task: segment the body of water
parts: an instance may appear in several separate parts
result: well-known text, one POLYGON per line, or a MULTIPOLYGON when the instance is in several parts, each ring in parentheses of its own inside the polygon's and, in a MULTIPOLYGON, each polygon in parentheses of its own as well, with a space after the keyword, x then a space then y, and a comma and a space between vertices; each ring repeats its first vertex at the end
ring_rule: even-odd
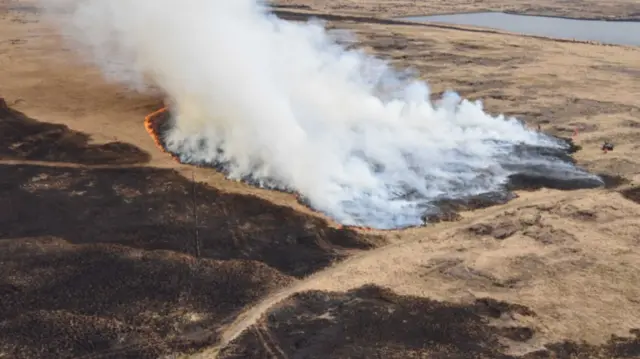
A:
POLYGON ((595 41, 612 44, 640 46, 640 22, 622 21, 583 20, 547 17, 511 14, 495 12, 481 12, 479 13, 406 17, 401 20, 424 22, 433 22, 489 28, 530 35, 586 41, 595 41))

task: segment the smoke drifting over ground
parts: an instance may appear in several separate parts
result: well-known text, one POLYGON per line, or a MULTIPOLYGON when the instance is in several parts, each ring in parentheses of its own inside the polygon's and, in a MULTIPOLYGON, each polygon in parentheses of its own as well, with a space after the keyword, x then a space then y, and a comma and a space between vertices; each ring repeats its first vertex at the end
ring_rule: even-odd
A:
MULTIPOLYGON (((166 0, 144 1, 120 0, 78 0, 65 3, 72 15, 63 28, 100 64, 109 77, 143 90, 145 82, 151 82, 165 90, 171 102, 174 126, 162 138, 168 150, 179 155, 182 161, 223 165, 231 178, 249 180, 260 185, 299 192, 312 207, 329 215, 341 223, 379 228, 395 228, 422 224, 424 216, 440 211, 437 204, 449 199, 459 200, 490 192, 505 193, 510 178, 521 176, 576 182, 576 187, 602 185, 601 179, 575 167, 565 154, 569 147, 565 142, 525 128, 518 120, 485 114, 480 103, 463 100, 455 93, 448 93, 435 103, 430 102, 428 84, 404 78, 382 61, 358 51, 347 51, 335 42, 318 23, 294 23, 281 20, 270 14, 255 0, 166 0)), ((42 3, 50 8, 60 2, 48 0, 42 3)))

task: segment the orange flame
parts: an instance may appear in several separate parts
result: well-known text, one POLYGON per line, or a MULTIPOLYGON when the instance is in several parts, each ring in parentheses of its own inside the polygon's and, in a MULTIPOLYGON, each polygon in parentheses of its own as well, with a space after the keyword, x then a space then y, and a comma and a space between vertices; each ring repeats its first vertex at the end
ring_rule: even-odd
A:
POLYGON ((167 151, 159 137, 158 129, 161 124, 157 122, 161 119, 160 115, 164 114, 168 109, 164 107, 146 116, 144 120, 144 125, 146 130, 151 137, 154 141, 157 147, 163 152, 169 154, 172 158, 178 162, 180 162, 178 157, 174 154, 167 151))

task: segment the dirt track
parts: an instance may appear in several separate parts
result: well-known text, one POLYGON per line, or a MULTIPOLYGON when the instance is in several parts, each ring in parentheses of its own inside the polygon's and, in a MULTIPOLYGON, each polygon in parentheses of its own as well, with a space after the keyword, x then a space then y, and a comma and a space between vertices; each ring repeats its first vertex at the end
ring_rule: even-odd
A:
MULTIPOLYGON (((566 192, 546 190, 519 193, 522 197, 504 206, 463 213, 461 221, 396 232, 364 233, 342 229, 297 203, 292 195, 259 190, 226 179, 210 170, 180 165, 157 149, 141 124, 145 115, 161 106, 156 97, 137 95, 103 81, 96 69, 76 63, 72 52, 62 49, 56 34, 28 7, 15 8, 16 1, 0 1, 0 94, 11 108, 0 111, 0 358, 154 358, 162 354, 200 351, 196 357, 249 358, 298 357, 313 358, 510 357, 524 355, 528 358, 572 357, 630 358, 640 356, 640 288, 640 203, 640 160, 637 155, 640 124, 639 49, 583 44, 422 26, 392 25, 365 19, 372 14, 391 15, 374 1, 333 2, 330 11, 366 15, 361 21, 333 20, 328 26, 355 30, 362 46, 400 66, 413 66, 437 93, 453 87, 466 97, 485 99, 486 110, 516 115, 547 131, 568 136, 578 127, 579 164, 621 180, 612 188, 566 192), (616 150, 605 155, 598 148, 605 138, 616 142, 616 150)), ((619 7, 588 7, 590 12, 615 17, 629 17, 634 8, 623 4, 619 7)), ((575 2, 550 2, 549 11, 572 13, 575 2)), ((473 6, 497 6, 488 0, 473 6)), ((414 6, 434 6, 428 1, 414 6)))

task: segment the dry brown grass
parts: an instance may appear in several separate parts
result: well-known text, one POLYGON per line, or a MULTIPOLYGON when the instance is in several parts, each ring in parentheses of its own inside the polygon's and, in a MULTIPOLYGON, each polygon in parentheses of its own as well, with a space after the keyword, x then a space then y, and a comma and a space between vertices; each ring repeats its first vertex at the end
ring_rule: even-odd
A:
MULTIPOLYGON (((33 13, 24 9, 6 10, 6 0, 0 13, 0 96, 32 120, 7 110, 0 119, 0 246, 0 318, 0 354, 13 358, 68 358, 88 354, 116 357, 148 357, 165 352, 188 351, 215 345, 222 357, 274 357, 306 354, 310 357, 411 357, 467 355, 495 358, 531 353, 547 346, 549 351, 536 357, 632 357, 640 355, 637 339, 611 339, 612 335, 628 336, 640 321, 640 250, 640 206, 638 202, 640 115, 640 49, 554 41, 513 35, 421 26, 382 24, 370 15, 391 16, 405 10, 394 1, 393 11, 374 1, 336 1, 314 5, 317 10, 365 14, 354 21, 331 20, 329 27, 353 29, 363 47, 401 67, 413 66, 437 93, 452 88, 469 98, 483 99, 488 112, 514 114, 547 131, 567 136, 579 127, 577 159, 582 166, 620 180, 605 189, 567 192, 544 190, 520 193, 520 198, 504 206, 463 213, 461 221, 402 231, 361 233, 344 230, 299 204, 293 195, 262 190, 226 180, 212 170, 181 165, 157 149, 142 124, 143 117, 161 106, 156 97, 137 95, 103 81, 97 69, 76 63, 72 53, 62 49, 56 34, 33 13), (200 223, 194 224, 192 190, 197 188, 200 223), (607 138, 617 145, 613 152, 602 154, 600 144, 607 138), (193 238, 194 225, 200 229, 200 258, 193 238), (190 182, 193 173, 200 184, 190 182)), ((581 2, 584 12, 573 11, 578 2, 548 2, 531 5, 561 14, 624 17, 635 11, 632 5, 581 2)), ((417 2, 412 13, 471 9, 456 2, 417 2)), ((482 1, 472 6, 489 8, 505 2, 482 1)))

